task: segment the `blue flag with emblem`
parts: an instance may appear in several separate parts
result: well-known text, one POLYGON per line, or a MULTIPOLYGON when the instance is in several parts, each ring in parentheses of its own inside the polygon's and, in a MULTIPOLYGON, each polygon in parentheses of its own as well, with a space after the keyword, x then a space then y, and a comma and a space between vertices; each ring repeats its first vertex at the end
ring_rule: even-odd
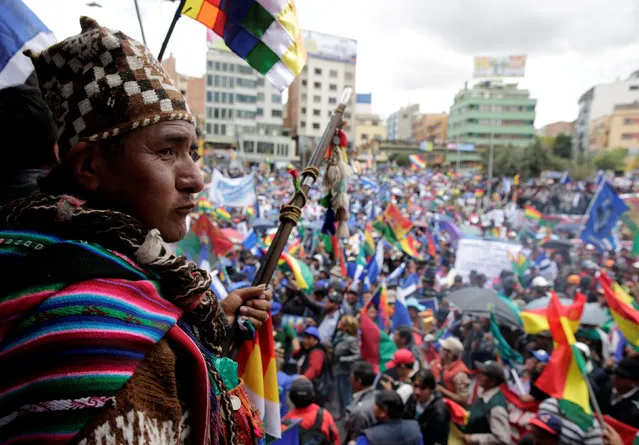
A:
POLYGON ((583 241, 591 244, 597 248, 600 252, 610 249, 615 245, 613 230, 620 218, 628 209, 627 205, 622 201, 607 181, 602 184, 599 192, 595 197, 588 215, 588 219, 580 236, 583 241))

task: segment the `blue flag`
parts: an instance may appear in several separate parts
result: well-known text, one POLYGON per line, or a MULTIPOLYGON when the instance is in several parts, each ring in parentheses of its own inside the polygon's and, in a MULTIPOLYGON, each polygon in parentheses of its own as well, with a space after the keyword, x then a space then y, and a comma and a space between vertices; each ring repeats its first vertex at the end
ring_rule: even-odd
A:
POLYGON ((406 278, 400 287, 396 290, 396 298, 393 319, 393 330, 394 330, 403 325, 412 326, 406 302, 407 297, 408 297, 417 291, 417 286, 419 282, 419 276, 415 273, 411 273, 406 278))
POLYGON ((622 215, 628 208, 621 198, 620 199, 607 181, 601 187, 600 191, 596 196, 588 215, 588 219, 580 237, 584 242, 592 244, 601 252, 614 247, 614 237, 612 232, 615 226, 622 215))
POLYGON ((22 54, 23 49, 30 49, 38 51, 44 50, 56 42, 54 35, 30 9, 20 0, 3 0, 0 4, 0 33, 2 37, 0 41, 0 88, 24 83, 35 68, 29 58, 22 54))

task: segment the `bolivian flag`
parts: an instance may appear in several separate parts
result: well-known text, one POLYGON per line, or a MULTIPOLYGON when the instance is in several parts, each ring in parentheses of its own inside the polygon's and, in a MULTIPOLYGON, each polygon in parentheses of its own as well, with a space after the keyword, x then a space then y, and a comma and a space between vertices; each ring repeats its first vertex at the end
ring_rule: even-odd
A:
POLYGON ((311 271, 305 263, 298 260, 290 254, 286 252, 283 252, 277 265, 287 268, 293 273, 297 285, 300 290, 311 292, 313 285, 313 276, 311 271))
POLYGON ((367 260, 373 256, 375 252, 375 245, 371 230, 370 224, 366 224, 364 232, 364 249, 367 260))
POLYGON ((390 202, 387 207, 380 217, 373 223, 373 227, 383 235, 383 237, 393 244, 406 236, 413 226, 412 222, 401 214, 400 210, 392 204, 390 202))
POLYGON ((422 262, 423 258, 419 252, 420 243, 414 239, 411 235, 409 235, 403 239, 398 243, 402 251, 411 257, 422 262))
POLYGON ((624 290, 621 286, 614 282, 606 275, 602 273, 599 278, 600 283, 604 290, 604 294, 610 310, 612 317, 627 340, 636 350, 639 350, 639 308, 630 296, 624 290))
MULTIPOLYGON (((550 328, 547 316, 548 308, 541 308, 539 309, 534 309, 521 311, 519 314, 523 322, 524 331, 529 334, 538 334, 539 332, 549 330, 550 328)), ((561 309, 565 312, 563 315, 573 314, 577 312, 581 313, 587 299, 583 294, 579 293, 575 296, 574 304, 567 306, 561 306, 561 309)), ((575 321, 571 319, 569 323, 572 332, 575 333, 580 325, 580 320, 578 317, 575 321)))
POLYGON ((580 320, 584 308, 568 310, 562 306, 557 294, 553 294, 549 303, 547 317, 553 339, 556 345, 553 351, 549 362, 536 382, 536 386, 551 397, 558 399, 559 405, 564 413, 583 430, 587 431, 592 425, 594 419, 590 405, 588 388, 585 379, 587 375, 585 360, 581 352, 575 345, 576 341, 572 328, 572 324, 580 320))
POLYGON ((215 210, 215 215, 220 219, 224 221, 228 221, 231 219, 231 215, 227 210, 222 207, 217 207, 215 210))

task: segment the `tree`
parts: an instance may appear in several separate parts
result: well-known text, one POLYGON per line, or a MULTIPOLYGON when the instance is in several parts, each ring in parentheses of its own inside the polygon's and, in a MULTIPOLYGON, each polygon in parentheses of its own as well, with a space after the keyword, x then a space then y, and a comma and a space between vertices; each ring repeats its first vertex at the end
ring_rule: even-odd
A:
POLYGON ((616 148, 611 150, 604 152, 595 157, 594 162, 595 166, 600 170, 604 170, 623 171, 625 168, 625 161, 628 154, 628 149, 622 148, 616 148))
POLYGON ((571 159, 572 155, 572 136, 561 133, 555 137, 552 146, 552 151, 555 156, 566 159, 571 159))
POLYGON ((406 167, 410 165, 410 161, 409 156, 410 155, 402 153, 398 153, 390 156, 390 160, 394 161, 398 166, 402 167, 406 167))

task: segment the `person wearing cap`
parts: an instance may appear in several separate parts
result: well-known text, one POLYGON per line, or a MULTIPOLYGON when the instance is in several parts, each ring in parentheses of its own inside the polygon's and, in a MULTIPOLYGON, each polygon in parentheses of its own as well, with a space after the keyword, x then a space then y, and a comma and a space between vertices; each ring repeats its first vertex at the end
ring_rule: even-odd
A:
POLYGON ((423 439, 419 425, 416 420, 402 419, 404 407, 404 403, 397 392, 385 390, 376 393, 374 401, 373 410, 376 421, 375 425, 364 430, 357 440, 356 445, 423 445, 423 439))
POLYGON ((538 413, 536 417, 530 420, 529 424, 531 427, 531 436, 533 445, 560 445, 561 429, 561 420, 555 416, 547 413, 538 413))
POLYGON ((433 272, 429 269, 422 278, 421 283, 422 281, 422 286, 420 292, 421 297, 426 299, 430 298, 434 298, 441 299, 441 294, 437 292, 434 288, 435 276, 433 272))
POLYGON ((334 445, 340 445, 340 435, 334 419, 329 411, 316 403, 313 383, 305 377, 300 377, 291 384, 289 396, 294 408, 284 416, 282 420, 284 424, 294 421, 300 421, 299 427, 306 430, 311 429, 315 423, 318 415, 321 411, 322 418, 322 422, 320 426, 321 431, 329 442, 334 445))
POLYGON ((0 406, 14 417, 3 417, 0 442, 25 441, 32 443, 101 443, 107 436, 113 443, 149 443, 161 424, 166 443, 216 443, 232 436, 236 443, 251 443, 264 437, 259 416, 255 416, 244 388, 223 352, 227 346, 240 346, 243 337, 231 334, 259 329, 269 316, 271 293, 263 286, 234 290, 220 302, 212 292, 210 274, 174 251, 168 243, 178 242, 187 233, 187 217, 197 205, 196 195, 204 189, 203 179, 196 163, 198 157, 195 120, 184 98, 154 56, 142 44, 87 17, 81 17, 81 32, 37 53, 25 51, 33 63, 43 98, 50 110, 57 137, 57 163, 40 183, 41 192, 0 207, 0 264, 8 279, 2 281, 3 327, 0 349, 11 364, 0 380, 0 406), (42 406, 56 400, 56 410, 23 411, 25 405, 42 406))
POLYGON ((410 383, 410 376, 413 372, 413 368, 415 363, 415 358, 411 351, 407 349, 399 349, 393 354, 393 359, 386 364, 386 370, 378 376, 378 381, 377 390, 395 390, 400 395, 403 402, 407 401, 412 392, 412 386, 410 383))
POLYGON ((417 331, 421 332, 425 331, 424 320, 418 315, 426 309, 423 305, 419 304, 419 303, 415 297, 411 297, 406 300, 406 305, 413 328, 419 330, 417 331))
POLYGON ((421 348, 421 354, 420 356, 423 362, 422 365, 427 368, 431 368, 431 365, 439 359, 439 354, 435 346, 435 335, 431 333, 424 336, 423 341, 421 348))
POLYGON ((519 394, 521 400, 526 402, 536 400, 540 402, 548 396, 536 387, 535 382, 543 371, 550 358, 550 354, 543 349, 531 350, 529 352, 530 356, 526 359, 523 372, 521 375, 520 382, 524 391, 522 394, 520 387, 512 382, 508 382, 509 389, 515 393, 519 394))
POLYGON ((482 445, 495 444, 501 444, 505 445, 511 443, 511 434, 506 400, 499 387, 505 380, 503 368, 496 362, 489 361, 484 363, 480 362, 474 363, 477 370, 476 382, 482 391, 470 408, 468 422, 464 429, 464 439, 467 445, 476 444, 482 445))
POLYGON ((413 392, 406 403, 404 410, 403 417, 407 419, 413 419, 418 421, 422 434, 425 445, 443 445, 448 443, 448 439, 451 415, 440 392, 436 390, 436 382, 432 372, 428 369, 420 369, 412 378, 413 392))
POLYGON ((613 388, 610 406, 606 411, 610 416, 622 422, 635 428, 639 428, 639 356, 624 357, 613 369, 612 378, 613 388))
MULTIPOLYGON (((328 288, 325 302, 319 302, 308 298, 303 292, 299 294, 304 305, 315 314, 311 319, 313 323, 307 322, 307 324, 313 324, 318 327, 321 337, 326 344, 330 346, 336 332, 337 323, 343 314, 341 307, 343 300, 341 292, 341 286, 335 283, 331 283, 328 288)), ((324 292, 322 289, 315 289, 313 293, 324 292)))
POLYGON ((312 381, 315 386, 315 391, 316 403, 322 405, 329 400, 332 393, 332 379, 326 347, 322 344, 322 340, 318 329, 312 325, 304 329, 301 349, 293 352, 293 358, 297 360, 298 366, 298 374, 302 375, 312 381))
POLYGON ((440 351, 440 358, 431 365, 431 369, 438 384, 437 389, 446 397, 456 402, 464 407, 468 405, 471 372, 461 358, 464 350, 463 344, 455 337, 451 336, 444 339, 439 339, 440 351))
POLYGON ((375 391, 373 385, 376 377, 373 366, 369 363, 364 361, 360 361, 355 363, 352 369, 350 380, 353 391, 351 404, 347 408, 345 413, 344 424, 343 445, 345 445, 352 441, 356 440, 364 429, 374 425, 376 420, 373 414, 373 410, 375 391))
POLYGON ((38 191, 37 178, 42 175, 56 163, 55 155, 56 145, 56 132, 51 117, 51 113, 37 88, 25 85, 17 85, 0 89, 0 132, 3 136, 3 159, 0 165, 0 206, 12 200, 28 196, 38 191))
POLYGON ((360 312, 363 306, 360 304, 360 300, 358 291, 351 285, 344 290, 344 301, 342 305, 342 309, 344 314, 348 315, 357 316, 360 312))

